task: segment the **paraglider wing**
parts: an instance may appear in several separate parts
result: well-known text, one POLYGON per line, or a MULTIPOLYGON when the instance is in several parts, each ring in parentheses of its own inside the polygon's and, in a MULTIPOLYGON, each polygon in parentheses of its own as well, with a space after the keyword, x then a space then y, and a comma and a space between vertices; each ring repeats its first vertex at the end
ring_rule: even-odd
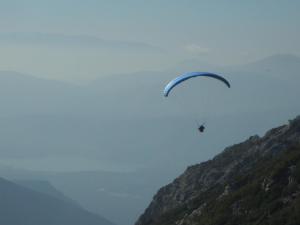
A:
POLYGON ((167 84, 164 90, 164 96, 167 97, 172 89, 176 86, 182 82, 191 78, 197 77, 201 76, 214 78, 222 82, 229 88, 230 88, 230 84, 226 79, 219 75, 213 73, 205 72, 188 72, 190 73, 185 73, 174 79, 167 84))

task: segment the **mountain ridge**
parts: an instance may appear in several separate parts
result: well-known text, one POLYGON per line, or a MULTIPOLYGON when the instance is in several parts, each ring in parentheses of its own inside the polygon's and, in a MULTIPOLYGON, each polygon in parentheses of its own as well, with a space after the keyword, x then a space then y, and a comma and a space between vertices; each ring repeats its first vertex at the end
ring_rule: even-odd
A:
MULTIPOLYGON (((145 225, 176 224, 180 225, 213 224, 269 224, 267 220, 265 223, 247 223, 240 218, 235 218, 234 211, 234 207, 239 204, 238 201, 233 201, 231 205, 226 207, 232 210, 218 209, 218 205, 223 196, 235 196, 237 192, 244 189, 243 184, 238 184, 237 180, 240 180, 248 185, 255 177, 248 180, 246 176, 251 176, 256 167, 268 165, 270 159, 278 160, 278 156, 285 157, 285 152, 293 152, 290 154, 299 154, 300 148, 300 115, 295 119, 290 121, 288 125, 284 125, 270 130, 263 137, 253 136, 241 143, 229 147, 212 159, 202 163, 188 167, 186 171, 172 182, 159 190, 148 207, 136 223, 136 225, 145 225), (207 215, 217 218, 222 216, 221 220, 207 219, 207 215), (227 216, 236 219, 235 223, 227 216), (291 151, 295 147, 297 151, 291 151), (222 214, 224 210, 227 212, 222 214)), ((264 188, 270 188, 271 182, 267 175, 260 186, 264 188)), ((257 222, 258 218, 251 214, 253 220, 257 222)), ((297 188, 293 194, 300 192, 297 188)), ((283 196, 287 199, 291 196, 283 196)), ((297 178, 288 178, 292 180, 297 178)), ((282 189, 286 188, 283 185, 282 189)), ((245 195, 247 198, 247 191, 245 195)))
POLYGON ((89 212, 80 207, 79 206, 52 196, 21 186, 4 178, 0 178, 0 224, 13 225, 55 225, 69 224, 80 225, 97 225, 101 224, 106 225, 114 225, 111 222, 95 214, 89 212))

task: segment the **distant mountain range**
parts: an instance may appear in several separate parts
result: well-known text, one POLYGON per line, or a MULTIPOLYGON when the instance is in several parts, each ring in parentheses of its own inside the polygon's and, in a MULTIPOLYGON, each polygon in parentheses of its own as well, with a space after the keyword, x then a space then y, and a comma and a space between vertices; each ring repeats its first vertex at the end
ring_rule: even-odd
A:
POLYGON ((299 70, 300 58, 294 55, 290 54, 277 54, 279 55, 274 55, 255 62, 251 63, 241 66, 240 65, 240 70, 253 71, 260 73, 264 72, 272 77, 273 76, 279 76, 283 78, 294 78, 299 80, 299 70))
MULTIPOLYGON (((253 133, 263 134, 269 127, 286 122, 286 118, 291 118, 299 114, 300 108, 298 96, 300 95, 299 83, 300 58, 292 55, 275 55, 250 64, 227 67, 208 65, 197 61, 185 62, 166 71, 147 71, 131 74, 118 74, 102 77, 85 86, 78 86, 59 81, 42 79, 12 71, 0 71, 0 163, 33 170, 89 170, 90 172, 51 175, 45 179, 85 207, 113 221, 127 225, 131 224, 151 200, 152 195, 157 188, 165 184, 188 165, 209 159, 225 147, 233 143, 237 143, 253 133), (222 74, 232 83, 232 89, 224 90, 209 84, 204 87, 193 82, 186 88, 180 92, 192 102, 192 107, 183 107, 172 95, 168 100, 162 96, 163 86, 171 79, 185 71, 208 70, 222 74), (196 123, 193 118, 195 114, 201 118, 199 122, 206 122, 207 128, 203 136, 199 136, 196 123), (171 155, 174 163, 168 167, 171 155), (136 191, 135 181, 141 188, 136 191), (113 171, 103 174, 100 170, 113 171), (126 174, 123 170, 135 172, 126 174), (86 176, 91 177, 87 182, 86 176), (123 206, 127 206, 125 211, 123 206)), ((25 179, 44 179, 44 173, 37 176, 29 176, 25 179)), ((24 179, 21 175, 17 179, 24 179)))
MULTIPOLYGON (((2 178, 0 178, 0 224, 11 225, 65 225, 69 224, 76 225, 113 225, 111 222, 97 215, 87 211, 75 204, 65 200, 60 197, 55 197, 51 194, 46 194, 41 191, 36 191, 17 184, 2 178)), ((27 186, 29 186, 27 182, 27 186)))
MULTIPOLYGON (((15 72, 7 71, 0 71, 0 135, 1 158, 25 157, 30 158, 37 156, 46 157, 53 157, 61 154, 79 157, 84 154, 86 157, 107 162, 111 165, 135 165, 132 169, 136 169, 140 165, 152 166, 157 165, 157 155, 161 154, 160 149, 172 149, 181 160, 182 143, 175 137, 182 135, 186 142, 195 145, 200 145, 198 135, 194 133, 195 124, 191 117, 195 115, 210 124, 213 132, 216 126, 222 127, 226 126, 225 121, 231 124, 242 123, 247 113, 249 121, 261 121, 264 114, 276 111, 279 116, 269 118, 271 124, 257 123, 256 132, 262 132, 269 126, 296 115, 300 109, 297 97, 300 93, 297 83, 299 82, 300 61, 299 57, 288 55, 276 55, 247 65, 224 68, 215 68, 216 72, 223 74, 232 84, 232 88, 228 91, 214 85, 201 86, 201 82, 190 86, 181 91, 183 99, 188 99, 192 104, 180 104, 172 95, 168 100, 162 96, 163 87, 170 79, 178 75, 180 69, 158 72, 143 72, 132 74, 124 74, 102 77, 87 86, 78 86, 58 81, 41 79, 15 72), (163 136, 157 131, 164 131, 163 136)), ((224 139, 229 144, 241 137, 227 131, 228 136, 220 133, 219 137, 224 139)), ((191 64, 184 62, 188 65, 186 70, 202 70, 201 62, 197 68, 195 63, 191 64)), ((190 157, 186 158, 187 162, 201 156, 195 148, 190 157)), ((239 133, 250 135, 253 131, 251 127, 241 126, 244 131, 239 133)), ((164 164, 166 157, 160 156, 160 164, 164 164)), ((212 136, 205 140, 211 140, 212 136)), ((218 149, 225 146, 217 146, 218 149)))
POLYGON ((2 43, 9 44, 18 45, 23 44, 48 46, 51 47, 64 48, 72 46, 74 48, 101 48, 102 51, 106 49, 122 51, 127 50, 142 52, 142 51, 159 52, 163 50, 155 46, 141 42, 128 41, 116 40, 107 40, 96 36, 82 35, 67 35, 56 33, 25 32, 0 32, 0 39, 2 43))
POLYGON ((282 225, 293 224, 300 224, 300 115, 288 124, 270 130, 263 137, 253 136, 241 143, 229 147, 211 160, 191 166, 181 175, 172 182, 159 190, 146 210, 136 223, 137 225, 237 225, 278 224, 282 225))

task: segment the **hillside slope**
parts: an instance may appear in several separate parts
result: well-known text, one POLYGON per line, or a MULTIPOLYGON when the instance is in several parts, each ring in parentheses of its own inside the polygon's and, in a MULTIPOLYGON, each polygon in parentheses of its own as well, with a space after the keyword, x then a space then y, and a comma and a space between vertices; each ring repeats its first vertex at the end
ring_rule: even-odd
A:
POLYGON ((36 180, 30 179, 21 179, 17 180, 13 180, 13 182, 24 187, 31 189, 35 191, 43 193, 61 200, 66 202, 69 203, 74 204, 79 206, 79 204, 75 201, 64 194, 53 186, 49 181, 44 180, 40 180, 34 179, 36 180))
POLYGON ((300 224, 300 116, 288 124, 271 130, 262 137, 254 136, 242 143, 227 148, 220 154, 208 161, 188 168, 184 173, 170 184, 160 189, 143 215, 137 221, 136 225, 172 225, 194 225, 198 224, 213 225, 232 225, 285 224, 300 224))
POLYGON ((27 188, 18 185, 0 177, 0 224, 11 225, 69 225, 113 225, 108 221, 95 214, 93 214, 83 209, 76 205, 40 192, 37 192, 27 188))

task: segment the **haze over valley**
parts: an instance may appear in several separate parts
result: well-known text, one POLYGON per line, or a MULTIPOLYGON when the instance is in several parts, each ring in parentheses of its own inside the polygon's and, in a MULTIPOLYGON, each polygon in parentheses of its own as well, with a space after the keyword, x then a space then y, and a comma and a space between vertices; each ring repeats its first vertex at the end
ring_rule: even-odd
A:
MULTIPOLYGON (((238 189, 228 189, 230 196, 225 208, 234 210, 223 215, 213 202, 221 192, 227 193, 226 184, 216 180, 217 189, 208 185, 212 202, 207 199, 191 204, 193 196, 188 194, 189 190, 201 199, 203 195, 197 189, 182 188, 186 185, 181 176, 197 177, 202 164, 190 174, 188 168, 197 168, 200 162, 209 163, 230 146, 243 142, 253 135, 264 136, 269 129, 281 125, 287 128, 280 130, 279 140, 275 134, 274 139, 284 162, 295 163, 287 154, 294 154, 294 150, 284 145, 291 140, 297 140, 297 129, 290 128, 291 120, 300 114, 299 89, 300 77, 299 12, 300 2, 276 0, 234 2, 203 0, 142 2, 135 0, 118 1, 20 0, 0 0, 0 199, 0 224, 11 225, 130 225, 147 223, 189 225, 195 222, 210 225, 226 224, 230 214, 234 219, 239 209, 253 210, 247 205, 242 209, 234 199, 241 189, 253 187, 251 182, 265 182, 260 179, 251 179, 245 175, 245 186, 226 181, 238 189), (182 81, 177 76, 195 71, 213 73, 229 83, 225 85, 212 77, 203 76, 182 81), (206 220, 210 214, 201 214, 201 206, 197 204, 211 204, 218 214, 219 221, 206 220), (164 87, 175 78, 179 81, 168 97, 164 97, 164 87), (180 207, 194 208, 196 215, 180 207), (160 201, 160 197, 168 199, 169 194, 173 196, 169 201, 160 201), (165 193, 166 187, 173 187, 165 193), (161 208, 162 214, 155 212, 161 208)), ((289 218, 294 218, 290 207, 297 208, 297 191, 290 180, 273 180, 285 193, 285 203, 277 193, 273 195, 279 210, 277 216, 286 211, 289 218)), ((232 161, 246 170, 251 177, 264 159, 257 156, 258 164, 251 164, 251 169, 234 157, 232 161)), ((286 164, 281 168, 293 179, 299 179, 290 168, 299 168, 295 165, 286 164)), ((247 147, 240 153, 244 158, 257 152, 247 147)), ((270 215, 269 204, 256 215, 270 215)), ((274 162, 266 160, 269 169, 277 173, 272 166, 274 162)), ((226 173, 225 167, 233 164, 225 164, 217 171, 226 173)), ((214 167, 207 167, 208 174, 214 174, 214 167)), ((198 187, 196 183, 187 179, 191 187, 198 187)), ((273 173, 266 171, 266 182, 273 173)), ((262 152, 269 148, 261 146, 262 152)))

